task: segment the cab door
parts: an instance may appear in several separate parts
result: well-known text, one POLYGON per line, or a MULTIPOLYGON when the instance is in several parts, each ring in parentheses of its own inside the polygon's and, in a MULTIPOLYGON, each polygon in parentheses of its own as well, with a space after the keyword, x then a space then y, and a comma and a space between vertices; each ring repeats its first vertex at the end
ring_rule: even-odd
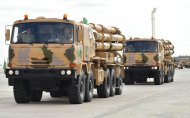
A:
POLYGON ((86 25, 85 25, 83 34, 84 38, 83 41, 83 45, 84 53, 83 51, 84 58, 83 56, 84 61, 90 61, 90 57, 93 57, 95 54, 95 39, 93 35, 92 28, 86 25))

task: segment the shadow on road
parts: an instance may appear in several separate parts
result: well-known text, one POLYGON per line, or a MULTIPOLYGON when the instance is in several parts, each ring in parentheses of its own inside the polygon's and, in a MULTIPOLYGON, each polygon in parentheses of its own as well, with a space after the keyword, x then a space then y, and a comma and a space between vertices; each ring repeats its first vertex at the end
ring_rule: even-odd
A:
POLYGON ((155 85, 154 82, 147 82, 145 83, 136 83, 133 85, 155 85))
MULTIPOLYGON (((53 105, 59 105, 57 104, 63 105, 63 104, 67 105, 67 104, 71 105, 67 96, 65 96, 54 98, 48 97, 50 98, 48 98, 44 96, 44 98, 41 98, 43 99, 39 102, 31 102, 28 104, 35 104, 48 105, 52 104, 53 105)), ((98 96, 99 95, 95 94, 93 95, 93 99, 106 99, 104 98, 98 98, 98 96)), ((85 103, 89 103, 87 102, 82 102, 85 103)))

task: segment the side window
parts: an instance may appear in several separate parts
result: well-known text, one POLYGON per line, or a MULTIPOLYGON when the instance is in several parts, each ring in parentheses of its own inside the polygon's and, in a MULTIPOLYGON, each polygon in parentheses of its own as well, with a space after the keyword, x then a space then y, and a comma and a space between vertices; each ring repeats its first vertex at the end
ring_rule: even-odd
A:
POLYGON ((76 30, 76 41, 79 42, 79 27, 74 27, 76 28, 75 32, 76 30))
POLYGON ((13 37, 13 41, 14 43, 17 42, 18 32, 18 27, 15 27, 14 30, 13 37))

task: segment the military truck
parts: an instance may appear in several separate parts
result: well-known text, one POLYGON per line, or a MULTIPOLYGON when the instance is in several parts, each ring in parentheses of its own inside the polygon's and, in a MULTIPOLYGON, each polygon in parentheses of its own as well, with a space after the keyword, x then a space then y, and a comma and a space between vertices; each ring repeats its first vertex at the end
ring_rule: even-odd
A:
POLYGON ((190 68, 190 62, 188 61, 183 61, 183 64, 185 68, 190 68))
POLYGON ((37 102, 41 100, 43 91, 50 92, 50 97, 57 97, 68 96, 70 104, 80 104, 84 102, 88 102, 92 101, 94 88, 98 89, 97 90, 98 97, 103 98, 108 98, 109 96, 120 95, 122 94, 124 71, 124 67, 122 64, 122 55, 117 52, 123 50, 123 44, 125 38, 117 27, 104 27, 103 25, 89 24, 84 19, 84 22, 76 22, 76 21, 67 19, 67 15, 64 15, 63 19, 39 17, 35 19, 29 19, 27 14, 24 19, 15 21, 11 32, 9 28, 6 29, 6 42, 10 42, 9 49, 8 62, 5 74, 8 79, 9 86, 13 86, 14 99, 18 103, 28 103, 33 100, 37 102))
POLYGON ((174 65, 175 63, 175 68, 183 69, 183 65, 184 66, 182 61, 175 61, 174 65))
POLYGON ((130 38, 130 39, 126 41, 125 45, 124 52, 123 51, 124 57, 125 74, 125 78, 124 80, 125 84, 134 84, 134 82, 141 83, 147 82, 148 77, 149 78, 154 78, 154 82, 156 85, 160 85, 164 83, 165 82, 173 82, 174 72, 174 60, 172 56, 174 52, 174 47, 171 43, 170 41, 161 39, 147 38, 130 38))

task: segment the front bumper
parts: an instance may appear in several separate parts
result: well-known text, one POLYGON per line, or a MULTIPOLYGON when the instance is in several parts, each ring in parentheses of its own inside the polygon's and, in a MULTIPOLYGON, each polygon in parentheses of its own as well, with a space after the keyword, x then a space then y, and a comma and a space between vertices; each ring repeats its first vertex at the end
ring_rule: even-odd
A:
POLYGON ((125 71, 129 71, 127 72, 134 71, 141 72, 146 71, 155 72, 159 70, 159 67, 149 66, 126 66, 125 69, 125 71))
POLYGON ((25 78, 23 79, 32 78, 52 78, 59 79, 74 78, 78 75, 76 75, 76 70, 74 69, 6 69, 5 74, 6 74, 6 78, 25 78), (69 71, 71 72, 68 72, 69 71))
POLYGON ((137 79, 140 80, 138 79, 150 78, 154 77, 158 72, 159 74, 159 68, 157 68, 159 67, 155 68, 148 66, 132 66, 130 67, 125 67, 125 74, 129 74, 131 76, 135 78, 133 79, 137 79))

